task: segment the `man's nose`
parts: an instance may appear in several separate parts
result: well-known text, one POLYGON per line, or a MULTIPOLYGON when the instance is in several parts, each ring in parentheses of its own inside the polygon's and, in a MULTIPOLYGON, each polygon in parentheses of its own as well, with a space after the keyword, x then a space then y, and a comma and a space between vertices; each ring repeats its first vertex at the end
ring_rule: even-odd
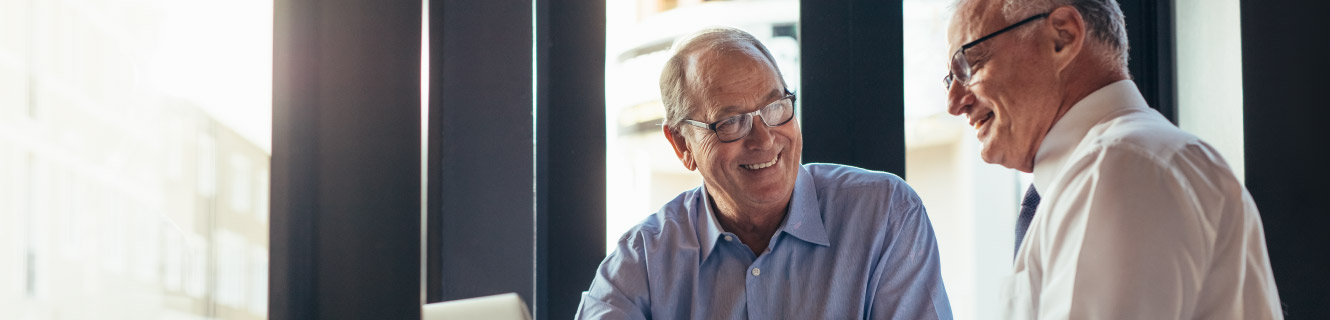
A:
POLYGON ((963 115, 969 107, 974 104, 975 99, 972 92, 968 88, 967 86, 957 81, 953 81, 947 90, 948 108, 947 110, 950 115, 963 115))
POLYGON ((763 150, 770 148, 774 143, 774 137, 771 133, 772 128, 767 126, 763 119, 758 116, 753 118, 751 130, 747 136, 742 139, 745 146, 750 149, 763 150))

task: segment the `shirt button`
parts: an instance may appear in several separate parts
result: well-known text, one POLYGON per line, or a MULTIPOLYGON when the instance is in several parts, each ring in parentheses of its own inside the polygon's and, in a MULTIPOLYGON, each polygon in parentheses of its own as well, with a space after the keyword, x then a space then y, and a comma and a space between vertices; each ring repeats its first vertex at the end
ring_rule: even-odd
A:
POLYGON ((759 276, 761 272, 759 268, 753 268, 752 271, 752 275, 755 276, 759 276))
POLYGON ((728 235, 725 235, 724 239, 728 242, 728 241, 732 241, 732 236, 728 235))

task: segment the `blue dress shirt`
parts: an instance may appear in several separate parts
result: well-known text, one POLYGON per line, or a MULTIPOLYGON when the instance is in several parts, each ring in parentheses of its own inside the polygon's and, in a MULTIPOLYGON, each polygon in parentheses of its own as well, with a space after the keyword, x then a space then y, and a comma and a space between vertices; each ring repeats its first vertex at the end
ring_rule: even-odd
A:
POLYGON ((788 213, 765 252, 756 256, 735 234, 722 229, 711 210, 704 186, 683 193, 619 238, 617 248, 600 265, 588 292, 583 295, 577 319, 952 319, 950 308, 940 274, 939 257, 934 234, 922 203, 913 190, 895 175, 834 164, 807 164, 800 168, 788 213))

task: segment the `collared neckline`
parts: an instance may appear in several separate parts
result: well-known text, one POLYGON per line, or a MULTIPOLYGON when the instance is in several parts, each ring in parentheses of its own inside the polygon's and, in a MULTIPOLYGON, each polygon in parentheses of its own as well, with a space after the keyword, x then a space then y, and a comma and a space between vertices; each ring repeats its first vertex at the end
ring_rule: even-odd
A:
MULTIPOLYGON (((780 233, 784 232, 804 241, 824 246, 830 246, 829 240, 819 207, 816 191, 816 187, 812 177, 805 167, 800 165, 789 208, 780 228, 774 233, 768 248, 773 247, 780 233)), ((701 252, 699 264, 705 261, 726 233, 723 229, 711 208, 709 194, 703 184, 699 206, 705 209, 698 210, 705 217, 703 232, 700 236, 701 244, 701 252)))
POLYGON ((1033 173, 1035 187, 1042 194, 1048 189, 1064 166, 1068 156, 1079 145, 1091 128, 1102 121, 1105 116, 1120 110, 1135 108, 1149 108, 1147 104, 1133 80, 1121 80, 1105 86, 1093 92, 1073 105, 1062 118, 1056 122, 1045 136, 1035 155, 1033 173))

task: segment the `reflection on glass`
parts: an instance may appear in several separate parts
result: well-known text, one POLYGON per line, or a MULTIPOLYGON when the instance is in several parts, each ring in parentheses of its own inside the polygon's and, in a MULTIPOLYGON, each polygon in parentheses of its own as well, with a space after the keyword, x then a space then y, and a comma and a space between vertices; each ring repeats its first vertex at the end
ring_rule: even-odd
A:
POLYGON ((611 251, 621 235, 683 191, 700 186, 702 181, 698 173, 685 170, 660 131, 665 109, 660 102, 659 75, 669 54, 668 49, 676 38, 711 26, 731 26, 751 33, 766 45, 783 73, 791 91, 798 93, 800 79, 798 33, 798 0, 742 1, 652 0, 623 1, 607 0, 606 86, 607 148, 607 252, 611 251))
POLYGON ((194 1, 0 0, 0 319, 264 319, 267 312, 267 208, 270 114, 272 1, 194 1))

